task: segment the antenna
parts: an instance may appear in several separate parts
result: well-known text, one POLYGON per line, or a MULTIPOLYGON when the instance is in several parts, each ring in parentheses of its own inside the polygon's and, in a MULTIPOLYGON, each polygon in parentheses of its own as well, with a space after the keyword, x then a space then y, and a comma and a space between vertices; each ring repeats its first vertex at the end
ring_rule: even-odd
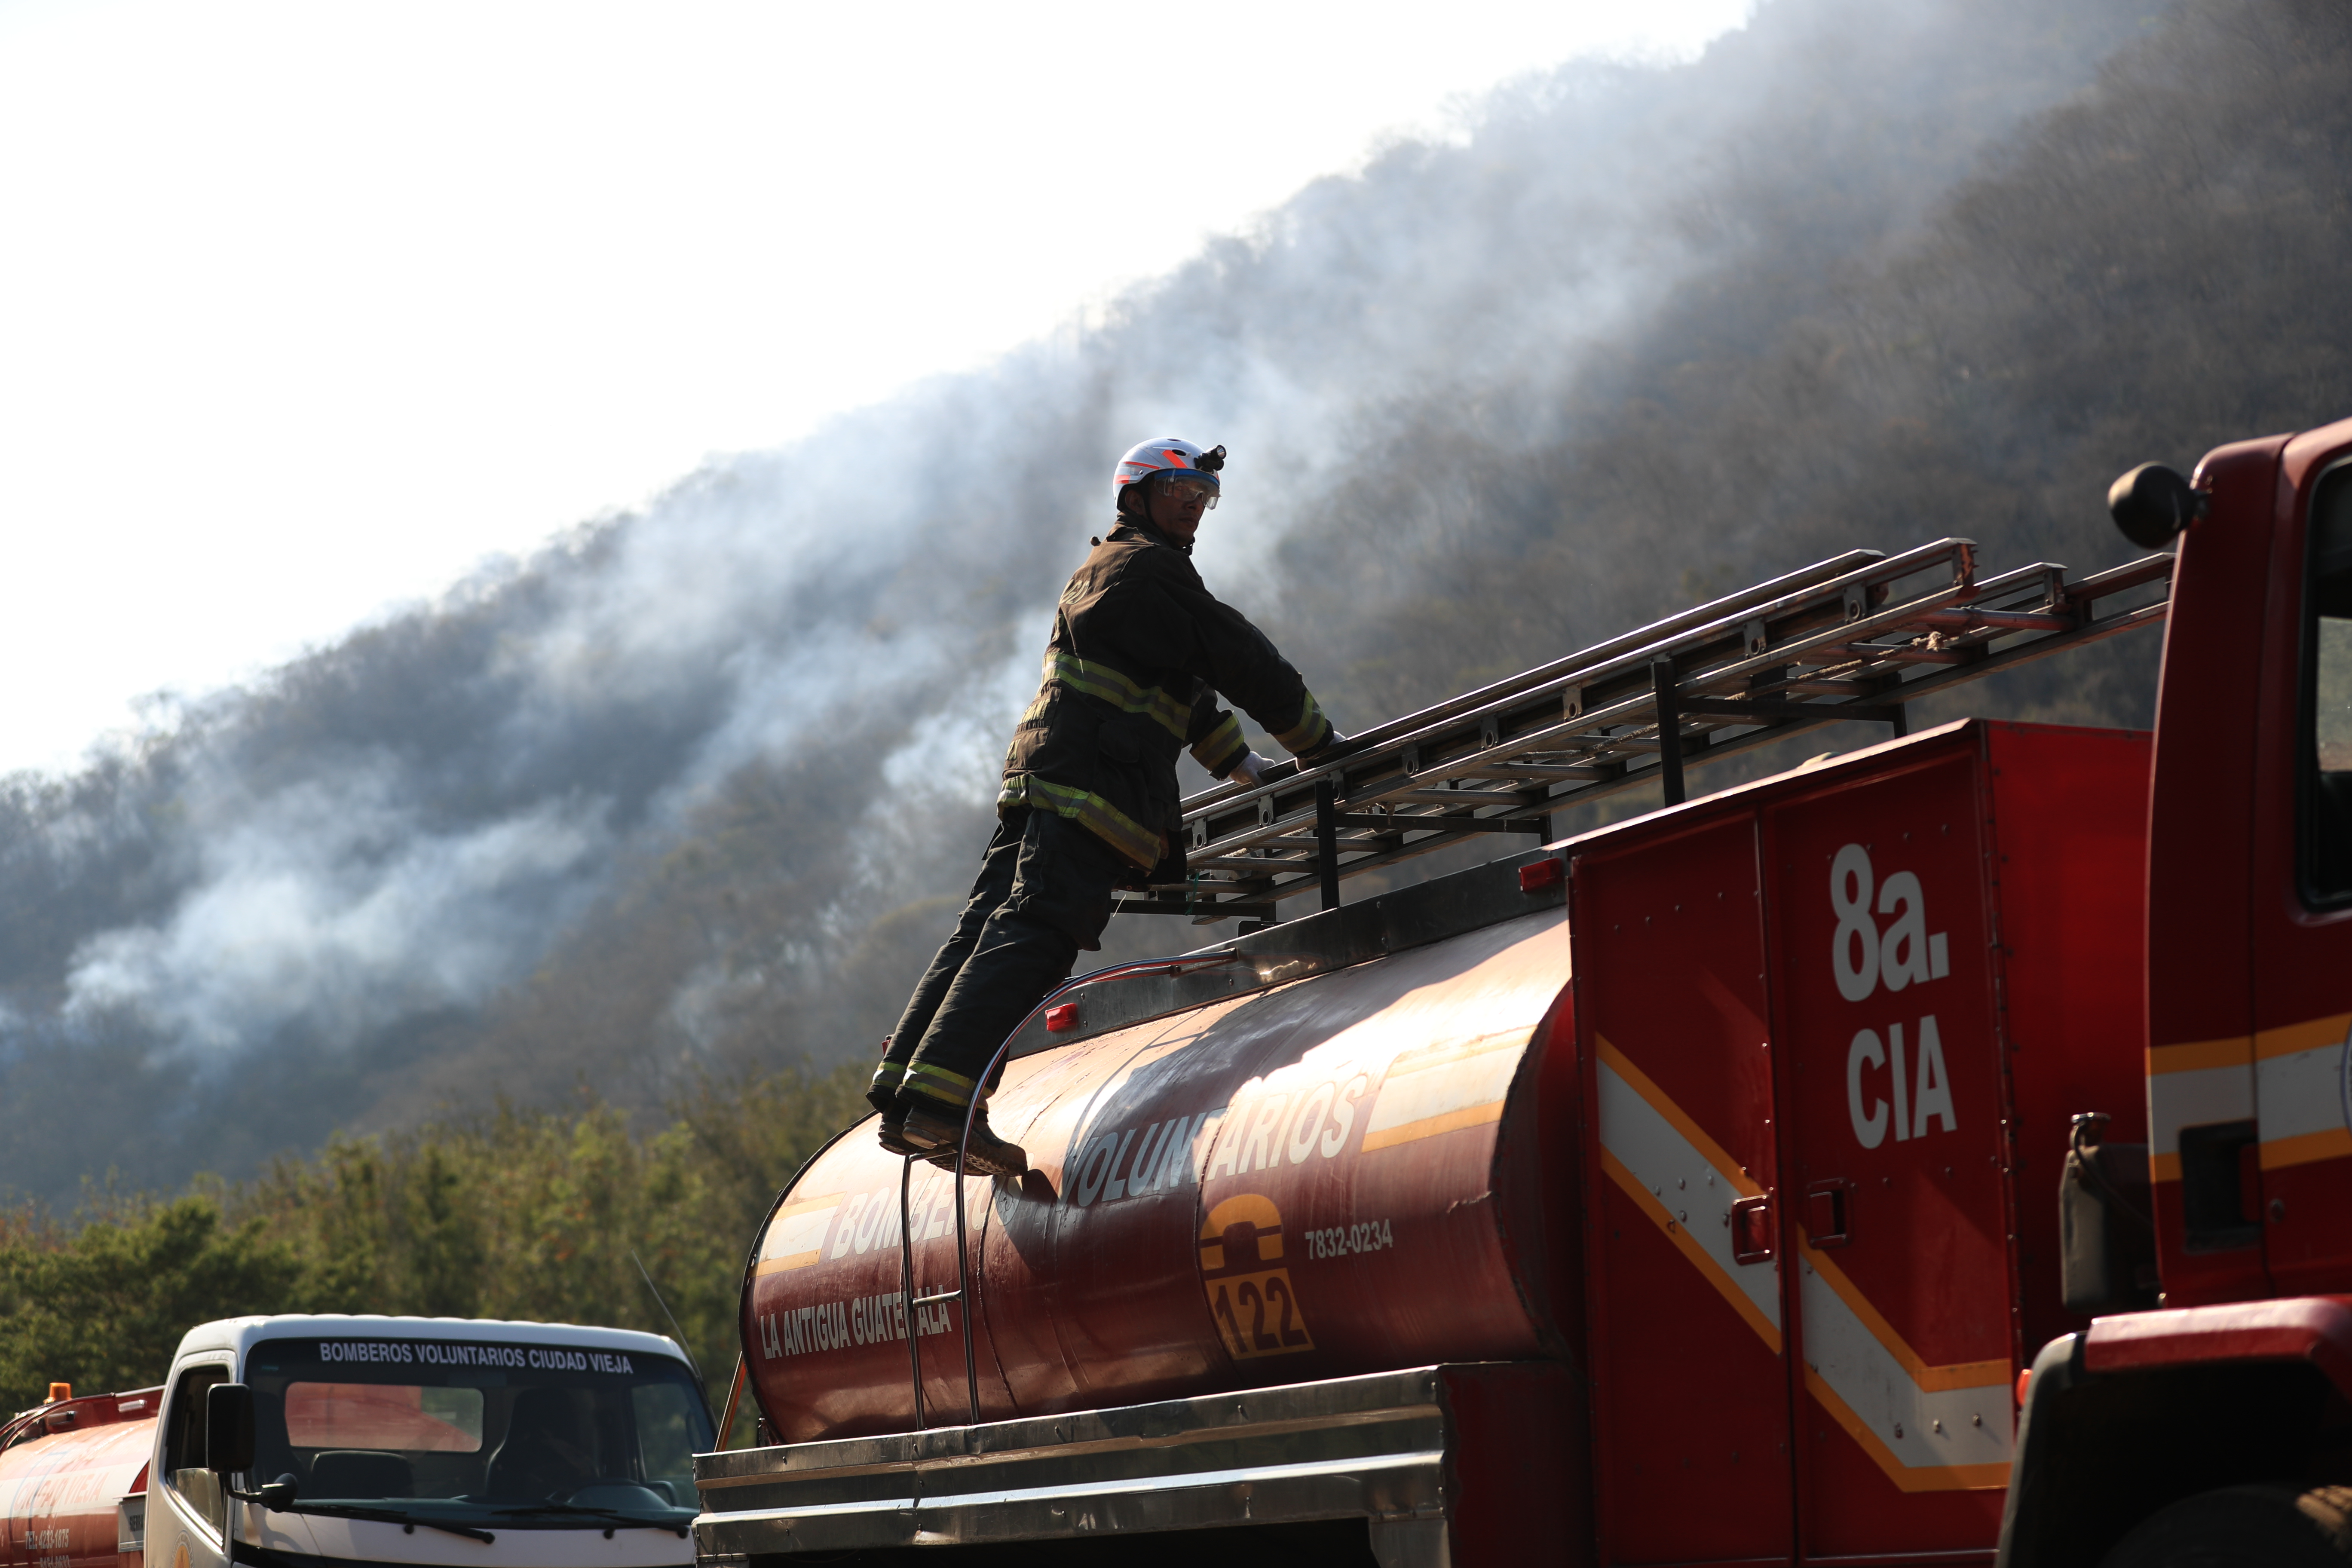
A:
POLYGON ((670 1322, 677 1343, 687 1359, 698 1384, 704 1381, 696 1358, 681 1329, 635 1250, 633 1247, 628 1253, 667 1320, 670 1322))

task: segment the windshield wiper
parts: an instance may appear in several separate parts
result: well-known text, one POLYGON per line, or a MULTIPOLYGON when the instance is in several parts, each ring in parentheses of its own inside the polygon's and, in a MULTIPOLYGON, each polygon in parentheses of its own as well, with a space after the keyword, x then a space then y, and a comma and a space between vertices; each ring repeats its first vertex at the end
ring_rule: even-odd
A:
POLYGON ((403 1524, 408 1534, 420 1525, 488 1543, 496 1540, 494 1533, 487 1529, 438 1520, 397 1510, 327 1502, 289 1502, 279 1511, 403 1524))
POLYGON ((417 1523, 488 1543, 496 1541, 493 1533, 487 1530, 418 1516, 402 1510, 324 1501, 305 1505, 298 1504, 298 1479, 289 1474, 250 1492, 226 1487, 229 1496, 242 1501, 258 1503, 274 1511, 311 1514, 403 1524, 404 1533, 413 1533, 417 1523))
POLYGON ((503 1515, 526 1514, 553 1514, 599 1518, 611 1521, 605 1533, 609 1536, 616 1527, 652 1528, 673 1531, 682 1539, 689 1538, 690 1531, 688 1526, 605 1508, 551 1500, 535 1503, 493 1505, 494 1510, 503 1515))

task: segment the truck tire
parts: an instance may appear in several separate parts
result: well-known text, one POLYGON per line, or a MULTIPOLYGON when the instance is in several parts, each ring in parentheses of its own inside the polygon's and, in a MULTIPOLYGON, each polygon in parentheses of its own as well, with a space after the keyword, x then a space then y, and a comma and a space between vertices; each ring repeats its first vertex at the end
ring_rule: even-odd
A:
POLYGON ((2304 1490, 2287 1485, 2247 1485, 2208 1491, 2172 1504, 2142 1521, 2104 1558, 2102 1568, 2344 1568, 2352 1562, 2352 1487, 2333 1486, 2304 1490))

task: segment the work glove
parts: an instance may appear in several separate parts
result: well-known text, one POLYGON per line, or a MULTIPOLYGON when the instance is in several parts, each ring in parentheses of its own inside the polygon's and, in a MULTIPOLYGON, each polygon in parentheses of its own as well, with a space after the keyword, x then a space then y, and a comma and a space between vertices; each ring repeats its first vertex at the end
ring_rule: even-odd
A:
POLYGON ((1254 787, 1262 783, 1265 772, 1276 764, 1272 761, 1252 751, 1245 751, 1245 754, 1224 776, 1227 782, 1242 784, 1254 787))

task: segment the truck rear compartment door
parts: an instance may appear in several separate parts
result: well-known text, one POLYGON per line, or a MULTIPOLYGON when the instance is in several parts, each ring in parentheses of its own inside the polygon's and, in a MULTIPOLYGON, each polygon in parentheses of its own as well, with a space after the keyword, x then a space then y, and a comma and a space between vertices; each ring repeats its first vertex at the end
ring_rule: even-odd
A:
POLYGON ((1595 1492, 1604 1563, 1788 1560, 1793 1537, 1781 1272, 1771 1234, 1777 1182, 1772 1121, 1773 1079, 1754 820, 1746 813, 1619 851, 1577 858, 1572 895, 1579 1026, 1592 1116, 1588 1289, 1595 1391, 1595 1492))
POLYGON ((1784 1237, 1791 1266, 1800 1555, 1806 1560, 1983 1548, 1997 1530, 2011 1445, 2014 1294, 2003 1176, 2005 1116, 1986 802, 1976 746, 1927 748, 1914 766, 1870 773, 1766 808, 1763 823, 1789 1169, 1784 1237))

